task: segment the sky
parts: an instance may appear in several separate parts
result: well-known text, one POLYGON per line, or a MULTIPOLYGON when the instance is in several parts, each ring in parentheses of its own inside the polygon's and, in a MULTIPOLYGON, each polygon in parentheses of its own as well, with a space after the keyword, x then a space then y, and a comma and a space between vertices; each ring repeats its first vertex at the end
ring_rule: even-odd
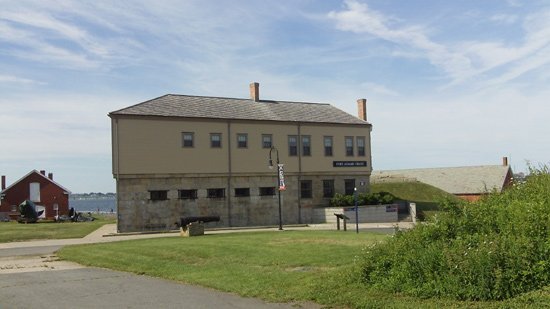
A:
POLYGON ((111 133, 109 112, 169 93, 242 98, 249 98, 249 82, 259 82, 261 99, 328 103, 357 116, 357 98, 367 98, 368 121, 372 123, 372 165, 375 170, 500 164, 506 155, 515 173, 525 171, 528 165, 549 164, 550 146, 550 1, 488 0, 441 1, 429 0, 282 0, 88 1, 0 0, 0 175, 6 175, 8 185, 35 169, 53 173, 55 180, 74 193, 116 191, 111 169, 111 133))

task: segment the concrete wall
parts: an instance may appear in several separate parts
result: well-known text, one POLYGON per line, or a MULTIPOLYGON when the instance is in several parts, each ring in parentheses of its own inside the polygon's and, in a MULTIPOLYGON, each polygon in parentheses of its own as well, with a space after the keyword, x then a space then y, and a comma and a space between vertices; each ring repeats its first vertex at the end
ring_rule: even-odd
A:
MULTIPOLYGON (((394 204, 390 205, 378 205, 358 206, 358 219, 359 223, 373 223, 394 222, 398 222, 398 206, 394 204)), ((317 208, 313 210, 313 219, 314 223, 336 223, 336 217, 333 213, 343 214, 350 218, 349 223, 355 223, 355 211, 354 207, 332 207, 328 208, 317 208)))

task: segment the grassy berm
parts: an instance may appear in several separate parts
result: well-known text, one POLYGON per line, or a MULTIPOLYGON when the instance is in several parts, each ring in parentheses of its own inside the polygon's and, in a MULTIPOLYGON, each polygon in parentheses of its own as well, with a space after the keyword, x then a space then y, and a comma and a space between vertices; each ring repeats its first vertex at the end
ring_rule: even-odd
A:
POLYGON ((517 184, 502 194, 493 194, 476 203, 465 203, 449 202, 441 205, 444 211, 431 218, 427 224, 421 225, 407 233, 402 233, 385 243, 368 247, 363 254, 355 272, 357 283, 364 285, 365 289, 396 293, 425 298, 439 297, 461 300, 505 300, 530 292, 540 296, 539 300, 550 307, 550 176, 546 167, 532 171, 527 183, 517 184))

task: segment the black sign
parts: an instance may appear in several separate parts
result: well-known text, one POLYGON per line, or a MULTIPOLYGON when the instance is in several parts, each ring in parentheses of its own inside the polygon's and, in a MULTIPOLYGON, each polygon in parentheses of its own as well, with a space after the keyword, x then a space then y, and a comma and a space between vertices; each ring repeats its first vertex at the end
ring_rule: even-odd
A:
POLYGON ((366 167, 367 165, 367 161, 333 161, 333 167, 366 167))

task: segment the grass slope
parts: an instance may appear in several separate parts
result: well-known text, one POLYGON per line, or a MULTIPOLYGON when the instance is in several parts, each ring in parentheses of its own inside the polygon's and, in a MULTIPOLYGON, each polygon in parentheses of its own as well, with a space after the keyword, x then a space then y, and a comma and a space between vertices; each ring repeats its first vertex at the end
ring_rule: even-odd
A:
POLYGON ((458 201, 457 197, 440 189, 424 183, 415 181, 416 182, 399 182, 377 183, 371 183, 371 192, 375 193, 378 192, 388 192, 399 198, 397 199, 405 200, 416 203, 417 207, 418 216, 421 220, 434 214, 434 212, 439 210, 440 203, 445 200, 458 201))

